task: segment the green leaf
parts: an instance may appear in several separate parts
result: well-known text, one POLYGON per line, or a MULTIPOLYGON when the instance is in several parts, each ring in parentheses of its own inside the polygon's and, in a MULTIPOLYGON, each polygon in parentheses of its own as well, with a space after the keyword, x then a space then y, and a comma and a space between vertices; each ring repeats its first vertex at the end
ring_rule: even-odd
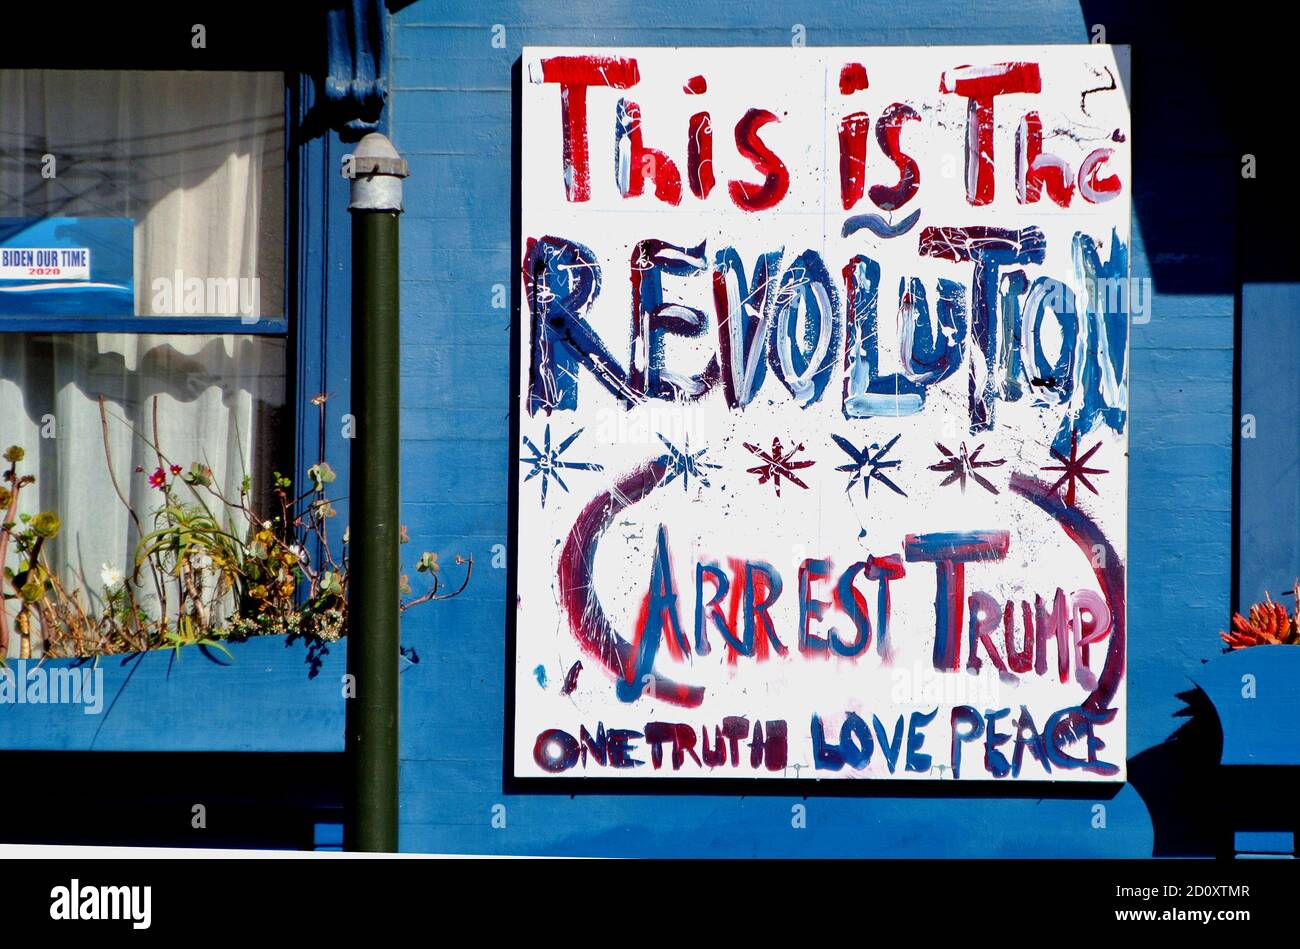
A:
POLYGON ((200 641, 201 646, 202 645, 217 649, 223 653, 229 658, 233 660, 234 656, 226 646, 220 642, 210 637, 207 637, 200 641))
POLYGON ((331 466, 327 463, 322 461, 319 464, 311 466, 308 470, 309 477, 311 478, 317 490, 322 490, 325 485, 332 483, 336 480, 336 475, 331 466))

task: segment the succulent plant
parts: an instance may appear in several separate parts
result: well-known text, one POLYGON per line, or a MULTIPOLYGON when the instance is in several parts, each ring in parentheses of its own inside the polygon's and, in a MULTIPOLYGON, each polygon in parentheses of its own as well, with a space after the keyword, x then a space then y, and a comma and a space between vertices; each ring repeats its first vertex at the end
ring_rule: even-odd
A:
MULTIPOLYGON (((1300 644, 1300 628, 1297 624, 1297 616, 1289 613, 1284 605, 1273 601, 1266 591, 1264 602, 1251 606, 1248 618, 1239 613, 1233 614, 1230 632, 1220 633, 1229 649, 1237 649, 1258 645, 1277 645, 1300 644)), ((1293 591, 1300 598, 1300 580, 1293 591)))

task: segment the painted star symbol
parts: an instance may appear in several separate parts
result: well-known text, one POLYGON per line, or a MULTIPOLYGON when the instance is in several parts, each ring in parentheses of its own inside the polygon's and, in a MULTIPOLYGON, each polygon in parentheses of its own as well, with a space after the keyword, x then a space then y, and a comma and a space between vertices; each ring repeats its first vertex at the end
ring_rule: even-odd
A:
POLYGON ((1051 450, 1051 455, 1061 462, 1061 465, 1042 466, 1041 471, 1059 471, 1065 473, 1049 489, 1054 492, 1066 485, 1065 500, 1068 507, 1075 504, 1076 482, 1080 482, 1095 494, 1100 494, 1088 479, 1086 475, 1110 473, 1105 469, 1090 468, 1086 466, 1089 459, 1098 451, 1102 443, 1098 442, 1081 457, 1077 457, 1078 441, 1077 432, 1072 432, 1070 455, 1068 460, 1054 449, 1051 450))
POLYGON ((759 475, 758 483, 762 484, 772 479, 776 495, 780 497, 780 485, 783 478, 806 490, 807 486, 793 471, 813 466, 814 460, 792 461, 795 454, 804 449, 804 445, 800 442, 786 454, 779 437, 773 437, 771 454, 750 443, 743 443, 745 448, 762 460, 765 464, 745 470, 750 473, 759 475))
POLYGON ((579 429, 565 439, 556 447, 552 449, 550 424, 547 424, 544 433, 543 448, 539 449, 528 436, 523 436, 523 442, 533 453, 532 457, 520 458, 521 463, 533 465, 524 481, 530 480, 539 474, 542 476, 541 487, 541 505, 544 509, 547 496, 549 479, 553 478, 567 494, 568 489, 559 472, 563 469, 598 471, 604 470, 601 465, 590 462, 580 462, 563 460, 560 456, 566 451, 585 429, 579 429))
POLYGON ((703 486, 709 487, 710 483, 703 469, 721 469, 721 465, 705 462, 700 459, 708 451, 707 447, 694 452, 689 450, 689 435, 685 437, 684 450, 679 450, 661 434, 655 433, 668 450, 668 454, 661 456, 659 463, 667 465, 668 473, 660 485, 666 485, 679 476, 682 478, 683 490, 687 490, 691 476, 697 478, 703 486))
POLYGON ((999 493, 996 487, 979 473, 977 469, 996 467, 1005 464, 1005 459, 989 460, 981 460, 979 456, 985 445, 980 445, 972 452, 968 452, 966 444, 962 442, 958 453, 954 453, 942 444, 936 442, 936 446, 946 459, 930 466, 928 470, 949 472, 948 478, 941 482, 941 487, 956 482, 960 482, 961 490, 965 493, 967 478, 972 479, 994 495, 999 493))
POLYGON ((853 472, 845 489, 847 494, 860 480, 864 490, 864 497, 869 498, 870 483, 874 479, 882 483, 900 495, 907 497, 906 493, 885 474, 883 469, 894 468, 901 464, 901 459, 883 460, 901 436, 901 432, 882 447, 875 443, 857 449, 846 439, 838 435, 832 434, 832 440, 853 459, 852 463, 836 467, 836 471, 853 472))

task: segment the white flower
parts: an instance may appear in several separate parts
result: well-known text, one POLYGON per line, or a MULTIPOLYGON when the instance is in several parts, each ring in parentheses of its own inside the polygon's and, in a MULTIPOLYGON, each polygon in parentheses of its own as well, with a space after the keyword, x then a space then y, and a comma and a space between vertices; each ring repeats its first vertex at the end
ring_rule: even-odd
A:
POLYGON ((212 565, 212 558, 205 553, 200 552, 190 556, 190 563, 192 567, 198 570, 204 570, 208 568, 212 565))
POLYGON ((307 562, 307 552, 302 546, 294 544, 296 545, 290 545, 287 549, 298 561, 307 562))
POLYGON ((111 589, 123 582, 124 576, 121 570, 108 564, 103 564, 100 577, 104 587, 111 589))

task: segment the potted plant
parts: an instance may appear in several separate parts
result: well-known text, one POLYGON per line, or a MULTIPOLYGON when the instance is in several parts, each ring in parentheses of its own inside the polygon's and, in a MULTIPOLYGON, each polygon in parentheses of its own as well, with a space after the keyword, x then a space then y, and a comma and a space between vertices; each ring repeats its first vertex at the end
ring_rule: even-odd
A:
POLYGON ((1226 646, 1222 655, 1208 661, 1195 678, 1217 709, 1223 733, 1222 765, 1300 765, 1300 729, 1295 712, 1300 705, 1300 579, 1290 593, 1298 605, 1290 611, 1266 592, 1264 601, 1251 607, 1247 616, 1235 613, 1229 630, 1220 634, 1226 646))
MULTIPOLYGON (((298 491, 288 477, 276 471, 266 492, 245 475, 235 496, 223 492, 206 464, 169 459, 155 436, 147 440, 157 466, 135 472, 147 479, 157 501, 148 512, 135 511, 118 481, 109 447, 109 412, 100 398, 105 459, 116 496, 126 508, 140 538, 132 565, 103 564, 93 598, 61 576, 50 555, 63 528, 57 512, 18 513, 21 499, 37 479, 22 466, 26 455, 19 445, 4 450, 0 492, 0 748, 158 750, 342 750, 348 567, 346 527, 337 553, 331 548, 329 526, 336 513, 330 490, 336 474, 322 458, 308 470, 308 484, 298 491), (257 496, 270 498, 269 510, 258 506, 257 496)), ((424 551, 414 565, 429 587, 416 597, 405 575, 398 591, 402 609, 459 594, 469 582, 473 558, 454 558, 464 574, 458 589, 443 593, 438 555, 424 551)))

